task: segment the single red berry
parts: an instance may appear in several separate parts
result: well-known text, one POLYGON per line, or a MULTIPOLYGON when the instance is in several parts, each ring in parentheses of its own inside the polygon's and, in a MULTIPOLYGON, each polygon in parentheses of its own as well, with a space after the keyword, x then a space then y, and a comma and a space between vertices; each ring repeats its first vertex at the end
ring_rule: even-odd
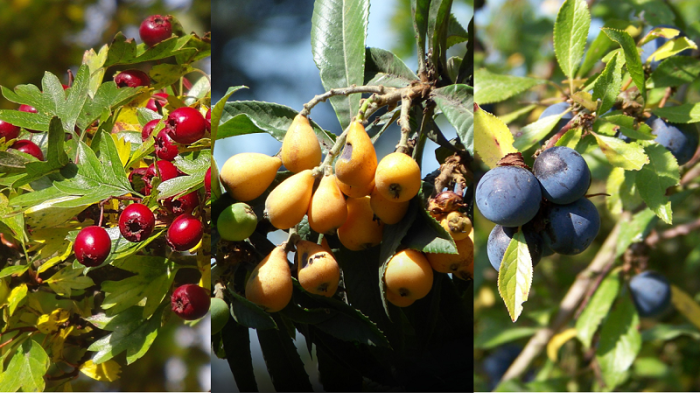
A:
MULTIPOLYGON (((158 169, 160 173, 161 183, 168 180, 179 176, 179 171, 176 166, 169 161, 161 160, 157 162, 158 169)), ((144 180, 146 181, 149 188, 152 186, 151 181, 156 175, 156 171, 155 167, 156 163, 152 163, 148 168, 145 175, 144 180)))
POLYGON ((205 118, 206 126, 206 130, 210 132, 211 132, 211 109, 209 109, 206 114, 205 118))
POLYGON ((23 104, 19 106, 19 111, 33 113, 38 113, 38 110, 32 106, 24 104, 23 104))
POLYGON ((89 226, 82 229, 77 236, 74 245, 74 249, 77 260, 82 264, 89 267, 97 266, 101 264, 106 260, 110 253, 111 247, 111 240, 108 233, 104 228, 97 226, 89 226))
MULTIPOLYGON (((38 113, 38 110, 32 106, 24 104, 21 104, 18 110, 22 112, 37 113, 38 113)), ((30 132, 34 133, 41 132, 37 130, 26 129, 30 132)))
POLYGON ((210 195, 211 191, 211 166, 207 171, 205 175, 204 182, 205 192, 208 194, 206 195, 210 195))
POLYGON ((156 156, 161 159, 171 161, 175 159, 179 152, 177 145, 174 143, 164 128, 158 134, 155 139, 155 144, 154 144, 156 156))
POLYGON ((209 309, 211 302, 211 298, 205 289, 195 284, 187 284, 179 287, 175 290, 171 297, 171 306, 174 313, 186 320, 195 320, 205 316, 209 309))
POLYGON ((183 214, 174 219, 166 234, 166 238, 169 245, 176 251, 186 251, 191 249, 196 246, 203 236, 203 224, 199 219, 189 214, 183 214))
POLYGON ((169 16, 153 15, 145 19, 140 26, 139 31, 141 39, 148 47, 152 47, 161 42, 171 37, 172 35, 172 30, 171 17, 169 16))
POLYGON ((140 70, 131 69, 133 70, 126 70, 119 73, 114 79, 114 81, 119 88, 129 87, 133 88, 141 86, 150 86, 150 79, 148 75, 144 72, 140 70))
POLYGON ((21 128, 10 123, 0 120, 0 137, 4 137, 6 142, 13 139, 17 138, 21 130, 21 128))
POLYGON ((42 152, 40 148, 36 144, 29 140, 17 140, 10 148, 23 152, 27 154, 31 155, 41 161, 44 161, 44 157, 42 152))
POLYGON ((156 126, 160 120, 161 119, 155 119, 150 121, 143 126, 142 133, 142 140, 145 141, 151 136, 156 126))
POLYGON ((160 112, 156 105, 156 101, 162 109, 167 105, 168 101, 167 98, 170 96, 166 93, 155 93, 149 100, 147 103, 146 108, 155 112, 160 112))
POLYGON ((191 214, 194 209, 200 204, 199 197, 196 191, 193 191, 178 198, 172 197, 168 198, 163 201, 163 205, 171 212, 176 215, 185 214, 191 214))
POLYGON ((182 144, 190 144, 195 142, 203 137, 205 133, 206 127, 205 119, 200 112, 192 108, 186 107, 181 107, 170 113, 165 124, 165 129, 173 140, 182 144))
POLYGON ((125 208, 120 215, 119 220, 119 228, 122 236, 127 240, 133 242, 141 242, 150 236, 155 225, 155 217, 152 211, 145 205, 138 203, 133 203, 125 208))

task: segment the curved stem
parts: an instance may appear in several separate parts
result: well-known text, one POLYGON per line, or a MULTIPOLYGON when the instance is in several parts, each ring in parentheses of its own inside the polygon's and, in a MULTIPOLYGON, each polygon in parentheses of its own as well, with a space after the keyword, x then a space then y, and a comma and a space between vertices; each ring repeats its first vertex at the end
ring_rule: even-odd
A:
POLYGON ((346 96, 351 94, 362 93, 384 94, 395 91, 398 89, 383 87, 385 86, 359 86, 353 85, 353 86, 342 88, 332 89, 322 94, 316 96, 310 101, 304 105, 300 114, 307 117, 312 108, 319 104, 320 102, 324 102, 328 99, 335 96, 346 96))
POLYGON ((406 94, 402 97, 401 102, 401 111, 399 121, 401 128, 401 138, 396 151, 399 152, 408 153, 408 139, 411 132, 410 119, 410 112, 412 104, 412 100, 410 96, 406 94))

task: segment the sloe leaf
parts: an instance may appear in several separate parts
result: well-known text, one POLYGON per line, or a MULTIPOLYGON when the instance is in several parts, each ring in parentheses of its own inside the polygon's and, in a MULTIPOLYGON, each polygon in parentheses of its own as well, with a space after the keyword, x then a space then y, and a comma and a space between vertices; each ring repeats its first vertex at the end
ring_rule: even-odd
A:
POLYGON ((682 123, 687 124, 700 122, 700 103, 686 103, 678 106, 659 108, 653 109, 652 113, 673 123, 682 123))
POLYGON ((485 69, 480 69, 475 72, 474 83, 474 100, 480 104, 488 104, 503 101, 518 94, 538 85, 546 84, 547 80, 527 77, 521 77, 495 74, 485 69))
POLYGON ((607 316, 616 298, 620 288, 619 270, 614 270, 602 281, 576 322, 576 332, 585 349, 589 349, 594 335, 603 319, 607 316))
POLYGON ((568 109, 560 114, 548 116, 538 120, 522 128, 522 130, 515 134, 514 146, 520 151, 524 151, 536 145, 549 134, 558 123, 563 115, 569 111, 569 109, 568 109))
POLYGON ((640 170, 645 164, 649 163, 649 158, 645 153, 643 148, 637 143, 627 143, 620 139, 599 134, 592 133, 596 140, 601 150, 613 167, 619 167, 628 170, 640 170))
POLYGON ((516 322, 523 310, 523 304, 528 298, 532 284, 533 268, 531 257, 522 230, 519 229, 513 236, 505 252, 498 275, 498 286, 499 292, 505 303, 512 321, 516 322))
POLYGON ((590 24, 590 15, 587 4, 585 0, 566 0, 559 10, 554 27, 554 51, 558 62, 565 75, 569 78, 574 78, 577 70, 582 59, 590 24))
POLYGON ((693 57, 679 55, 674 57, 669 58, 660 63, 656 70, 653 71, 650 78, 655 87, 673 87, 678 86, 695 81, 700 75, 700 60, 693 57))
POLYGON ((644 165, 642 169, 638 172, 638 176, 636 182, 640 195, 647 205, 655 212, 657 216, 668 224, 672 224, 672 211, 669 197, 666 196, 666 190, 670 187, 677 185, 680 181, 680 176, 677 163, 674 156, 664 147, 656 143, 645 143, 645 150, 649 158, 650 162, 644 165))
POLYGON ((609 28, 602 28, 608 37, 619 44, 624 52, 627 69, 634 83, 637 87, 643 98, 646 102, 646 89, 643 69, 640 56, 633 38, 625 31, 609 28))
POLYGON ((605 68, 596 81, 594 87, 593 98, 601 100, 600 106, 597 111, 600 116, 611 108, 614 104, 621 88, 622 70, 623 63, 621 59, 621 55, 618 52, 607 64, 605 68))
POLYGON ((479 155, 486 166, 492 169, 496 167, 499 160, 509 153, 514 153, 519 151, 513 146, 513 137, 507 126, 495 116, 487 112, 475 105, 474 120, 474 148, 479 155))
POLYGON ((629 295, 623 295, 617 305, 609 315, 601 329, 599 343, 596 352, 596 358, 601 369, 601 374, 607 391, 611 391, 626 379, 628 370, 634 361, 641 348, 641 336, 638 330, 639 326, 639 317, 629 295))

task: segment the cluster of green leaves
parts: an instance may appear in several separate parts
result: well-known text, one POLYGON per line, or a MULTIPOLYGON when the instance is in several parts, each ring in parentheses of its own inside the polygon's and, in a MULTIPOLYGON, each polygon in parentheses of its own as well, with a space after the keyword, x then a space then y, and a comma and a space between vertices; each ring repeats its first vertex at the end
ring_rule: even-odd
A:
MULTIPOLYGON (((651 113, 674 123, 690 124, 700 122, 697 104, 669 98, 680 86, 697 82, 700 74, 700 59, 676 54, 698 46, 674 28, 657 28, 642 36, 639 23, 613 19, 606 21, 595 39, 587 45, 591 19, 587 3, 583 0, 566 0, 560 8, 554 26, 554 55, 569 90, 560 87, 558 83, 535 77, 509 76, 482 69, 476 72, 475 101, 481 106, 502 102, 531 90, 538 91, 543 84, 550 83, 569 99, 570 108, 560 114, 542 118, 519 129, 516 135, 506 125, 532 113, 537 105, 529 105, 502 116, 495 116, 481 109, 475 113, 476 149, 488 167, 493 168, 501 157, 511 152, 521 152, 531 165, 533 151, 547 138, 566 112, 574 111, 573 127, 559 137, 555 145, 567 146, 586 156, 595 178, 603 182, 593 182, 594 187, 602 186, 607 193, 607 215, 624 225, 616 242, 599 250, 611 252, 612 261, 622 263, 624 254, 632 244, 643 242, 660 220, 673 225, 673 213, 694 191, 680 182, 683 171, 670 151, 654 141, 656 137, 645 122, 651 113), (640 46, 657 37, 666 37, 669 41, 648 58, 662 62, 655 70, 641 63, 640 46)), ((554 354, 539 382, 545 381, 553 369, 557 351, 569 338, 578 337, 582 354, 594 350, 596 366, 601 375, 586 388, 598 390, 613 390, 629 379, 631 367, 642 349, 643 335, 640 331, 640 320, 624 282, 630 277, 618 267, 610 273, 595 292, 572 328, 553 338, 548 349, 554 354)), ((533 283, 533 268, 523 233, 517 232, 506 251, 499 274, 499 290, 514 321, 520 315, 533 283)), ((532 335, 537 329, 523 326, 478 341, 480 349, 488 349, 532 335)), ((673 303, 689 320, 699 326, 696 311, 698 305, 679 288, 673 286, 673 303)), ((664 14, 665 4, 660 4, 653 14, 653 23, 674 24, 677 16, 664 14)), ((542 385, 524 386, 511 382, 501 389, 542 389, 542 385)), ((674 331, 688 327, 669 325, 664 327, 674 331)), ((668 339, 678 337, 669 333, 668 339)))
MULTIPOLYGON (((243 261, 227 260, 226 246, 218 246, 217 261, 212 267, 212 278, 228 287, 224 295, 233 316, 223 330, 213 337, 214 352, 221 358, 227 358, 239 390, 258 391, 253 375, 248 328, 256 329, 268 370, 277 391, 311 391, 309 379, 293 342, 297 332, 304 335, 309 353, 315 345, 323 387, 328 391, 351 391, 384 387, 402 387, 406 389, 469 391, 472 385, 464 377, 471 368, 471 293, 469 283, 436 273, 431 294, 407 308, 400 309, 386 302, 383 277, 386 264, 400 246, 429 252, 457 254, 456 247, 451 237, 424 209, 433 188, 432 183, 424 183, 421 193, 414 199, 404 220, 394 226, 385 226, 382 246, 359 252, 346 251, 335 236, 326 236, 344 276, 338 293, 332 299, 308 294, 294 279, 294 294, 291 303, 279 313, 269 314, 242 296, 248 271, 275 247, 259 230, 245 243, 256 256, 243 261), (380 386, 364 388, 363 377, 380 386)), ((441 160, 457 151, 473 151, 473 103, 471 81, 471 44, 463 57, 446 57, 447 48, 468 41, 468 33, 450 13, 452 1, 411 1, 421 69, 425 74, 428 64, 439 84, 432 89, 429 101, 416 101, 410 115, 411 130, 421 132, 419 142, 429 138, 439 144, 438 156, 441 160), (449 142, 433 120, 441 112, 455 128, 458 136, 449 142), (429 106, 438 110, 424 114, 423 110, 429 106)), ((421 78, 398 57, 387 50, 366 47, 369 0, 316 0, 312 21, 312 51, 325 90, 365 85, 401 88, 417 83, 421 78)), ((298 111, 282 105, 257 101, 226 102, 230 95, 241 87, 231 88, 212 109, 212 139, 217 140, 264 131, 281 142, 298 111)), ((342 128, 346 129, 360 108, 361 94, 331 97, 331 102, 342 128)), ((388 111, 368 125, 367 130, 374 141, 400 117, 400 108, 388 111)), ((233 201, 216 184, 212 189, 212 220, 233 201)), ((262 197, 249 202, 262 221, 265 198, 290 173, 283 170, 262 197)), ((313 123, 324 153, 334 144, 336 136, 313 123)), ((317 242, 320 237, 310 229, 305 218, 296 228, 302 239, 317 242)), ((414 156, 420 164, 424 146, 420 145, 414 156)))
MULTIPOLYGON (((139 243, 130 242, 121 237, 115 215, 120 209, 116 199, 104 205, 112 251, 105 264, 113 267, 86 268, 73 257, 72 247, 80 228, 97 223, 95 214, 84 219, 80 214, 109 197, 132 196, 153 209, 158 208, 160 200, 202 189, 204 176, 211 163, 210 139, 205 138, 181 150, 174 163, 185 175, 160 184, 155 177, 151 194, 144 197, 130 183, 128 176, 132 169, 146 166, 154 161, 154 137, 142 141, 140 128, 151 120, 164 116, 144 108, 154 91, 162 89, 169 93, 166 111, 189 105, 205 111, 210 105, 210 79, 204 75, 185 92, 181 89, 184 76, 195 70, 194 62, 210 56, 210 38, 187 34, 168 39, 151 48, 127 39, 120 32, 111 44, 86 52, 71 87, 64 89, 56 75, 46 72, 41 89, 32 85, 20 85, 13 90, 2 87, 3 96, 13 103, 30 105, 38 109, 36 114, 11 110, 0 110, 0 119, 23 128, 19 139, 29 139, 43 149, 46 161, 40 161, 21 152, 7 150, 11 143, 0 140, 0 231, 6 241, 16 245, 11 264, 0 270, 0 392, 58 390, 69 389, 72 377, 79 371, 96 380, 112 381, 118 378, 122 361, 112 359, 126 350, 126 364, 130 364, 145 355, 158 335, 170 303, 169 293, 178 270, 193 267, 190 262, 166 256, 165 250, 154 250, 148 245, 160 240, 158 247, 163 248, 165 229, 159 226, 149 238, 139 243), (105 73, 109 67, 129 67, 157 62, 150 71, 153 86, 121 89, 105 73), (67 365, 73 365, 75 373, 65 372, 67 365)), ((206 255, 199 256, 198 269, 209 284, 208 249, 206 255)), ((156 133, 165 126, 159 122, 156 133)))

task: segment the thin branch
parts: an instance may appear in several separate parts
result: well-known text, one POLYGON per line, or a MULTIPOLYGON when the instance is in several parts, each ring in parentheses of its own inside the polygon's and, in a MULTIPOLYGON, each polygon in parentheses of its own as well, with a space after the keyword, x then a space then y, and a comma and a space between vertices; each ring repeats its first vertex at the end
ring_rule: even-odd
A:
POLYGON ((650 246, 654 246, 661 241, 668 240, 679 236, 686 235, 695 230, 700 229, 700 218, 691 222, 685 224, 674 226, 674 227, 664 231, 662 233, 658 233, 655 231, 646 238, 645 243, 650 246))
POLYGON ((410 112, 412 104, 412 101, 410 96, 406 94, 402 97, 401 102, 401 110, 400 114, 399 123, 401 127, 401 138, 399 143, 397 147, 397 152, 407 153, 408 147, 408 139, 411 132, 410 119, 410 112))
POLYGON ((618 222, 606 239, 603 245, 594 258, 588 268, 580 273, 560 304, 559 311, 549 326, 538 331, 529 341, 521 353, 512 364, 503 377, 503 381, 519 377, 525 372, 531 363, 543 350, 554 335, 569 322, 586 294, 593 278, 603 271, 605 267, 614 259, 617 240, 623 222, 618 222))
POLYGON ((383 87, 385 86, 358 86, 354 85, 349 87, 333 89, 325 93, 316 96, 310 101, 304 105, 300 114, 307 117, 312 108, 316 106, 319 102, 324 102, 328 99, 335 96, 346 96, 351 94, 364 93, 384 94, 395 91, 398 89, 383 87))

